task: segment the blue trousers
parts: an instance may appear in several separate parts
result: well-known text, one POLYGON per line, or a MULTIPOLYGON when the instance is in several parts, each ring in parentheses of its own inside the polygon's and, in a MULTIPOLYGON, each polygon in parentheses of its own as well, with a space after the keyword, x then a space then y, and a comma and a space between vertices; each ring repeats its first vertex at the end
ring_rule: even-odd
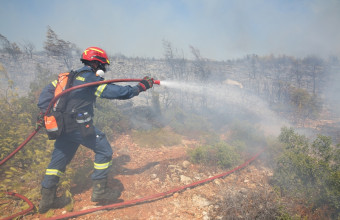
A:
POLYGON ((95 128, 96 135, 91 137, 85 138, 82 137, 79 131, 75 131, 71 133, 66 134, 62 134, 59 138, 57 138, 54 145, 54 149, 50 163, 46 171, 44 178, 42 182, 42 187, 47 188, 51 188, 57 185, 61 176, 65 171, 67 166, 70 162, 74 156, 80 144, 94 151, 95 153, 94 167, 94 171, 91 177, 93 180, 107 178, 108 173, 110 168, 112 164, 112 156, 113 152, 111 147, 107 139, 105 134, 99 130, 100 129, 95 128))

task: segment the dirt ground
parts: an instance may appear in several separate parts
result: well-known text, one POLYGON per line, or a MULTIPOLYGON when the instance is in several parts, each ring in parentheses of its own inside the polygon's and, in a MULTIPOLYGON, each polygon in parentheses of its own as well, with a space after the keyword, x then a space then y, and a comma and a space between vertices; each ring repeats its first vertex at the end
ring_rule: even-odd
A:
MULTIPOLYGON (((229 171, 216 168, 212 168, 191 164, 187 159, 187 150, 196 144, 192 141, 183 141, 180 146, 164 147, 155 149, 147 148, 142 148, 133 143, 129 135, 122 135, 112 145, 116 147, 115 152, 112 171, 109 178, 109 186, 122 192, 121 196, 118 202, 129 201, 164 192, 229 171)), ((233 191, 242 193, 254 190, 258 188, 270 188, 267 182, 268 177, 272 175, 272 171, 265 167, 261 161, 261 157, 245 168, 241 170, 222 178, 216 179, 210 182, 177 192, 166 197, 143 203, 126 207, 115 209, 103 210, 88 214, 75 217, 72 219, 98 219, 102 220, 109 219, 130 219, 136 220, 149 219, 206 219, 222 219, 222 216, 218 216, 215 211, 220 208, 217 201, 220 201, 225 191, 233 191)), ((96 203, 91 202, 91 181, 89 178, 89 182, 81 184, 81 187, 74 186, 71 192, 73 193, 74 205, 73 211, 79 211, 98 207, 96 203)), ((36 215, 26 216, 27 219, 41 219, 46 218, 46 215, 34 214, 36 215)), ((68 213, 65 209, 59 209, 54 211, 54 217, 68 213)))

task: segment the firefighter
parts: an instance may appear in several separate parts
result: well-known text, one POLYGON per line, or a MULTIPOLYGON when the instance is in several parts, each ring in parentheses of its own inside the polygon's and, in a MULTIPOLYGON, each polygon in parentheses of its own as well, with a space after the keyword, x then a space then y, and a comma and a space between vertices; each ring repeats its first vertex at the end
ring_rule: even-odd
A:
MULTIPOLYGON (((84 87, 70 92, 67 98, 66 110, 63 114, 65 129, 55 141, 51 160, 48 166, 42 182, 41 195, 42 197, 39 206, 39 212, 44 213, 51 209, 66 205, 70 201, 64 201, 65 204, 61 205, 56 196, 57 185, 67 166, 75 154, 80 144, 94 151, 95 155, 94 164, 94 170, 91 176, 93 183, 93 188, 91 201, 96 202, 113 202, 120 197, 120 192, 115 191, 107 187, 107 181, 109 169, 112 164, 112 159, 113 151, 104 133, 92 125, 93 129, 83 129, 80 122, 89 121, 84 119, 92 119, 94 114, 93 107, 95 101, 97 97, 109 99, 130 99, 153 86, 153 79, 147 76, 135 86, 124 86, 112 84, 103 84, 93 87, 84 87), (83 116, 78 120, 79 115, 83 116)), ((103 49, 96 47, 89 47, 82 53, 80 61, 85 65, 76 72, 76 76, 73 82, 73 86, 81 85, 87 83, 99 81, 103 80, 102 76, 110 63, 107 54, 103 49)), ((38 105, 40 112, 37 122, 38 126, 42 125, 43 116, 47 109, 50 102, 54 97, 57 80, 46 86, 42 91, 39 98, 38 105)))

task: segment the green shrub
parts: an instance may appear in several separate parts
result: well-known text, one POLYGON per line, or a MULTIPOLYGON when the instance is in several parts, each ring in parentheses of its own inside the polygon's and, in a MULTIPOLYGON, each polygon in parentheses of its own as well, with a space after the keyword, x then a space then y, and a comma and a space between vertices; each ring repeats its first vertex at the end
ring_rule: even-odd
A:
POLYGON ((240 156, 236 149, 232 146, 224 142, 219 142, 219 143, 212 145, 203 145, 191 150, 188 152, 190 159, 193 163, 197 163, 207 165, 214 166, 218 166, 224 168, 229 168, 239 163, 240 161, 240 156))
POLYGON ((318 135, 318 137, 314 140, 312 144, 312 148, 314 155, 318 157, 321 160, 327 163, 331 160, 333 152, 331 147, 332 141, 331 137, 327 137, 322 135, 318 135))
POLYGON ((295 133, 294 129, 292 128, 283 127, 279 136, 279 141, 284 144, 286 149, 293 149, 291 150, 306 152, 308 149, 309 145, 308 140, 305 136, 301 135, 295 133))
POLYGON ((326 206, 328 206, 334 215, 340 215, 340 173, 338 169, 337 152, 339 150, 331 146, 331 139, 328 137, 320 135, 309 145, 307 138, 296 133, 295 133, 293 129, 283 128, 279 137, 283 148, 273 162, 277 163, 274 170, 273 183, 280 188, 282 194, 285 195, 295 196, 299 198, 304 198, 307 204, 308 204, 315 208, 326 206))

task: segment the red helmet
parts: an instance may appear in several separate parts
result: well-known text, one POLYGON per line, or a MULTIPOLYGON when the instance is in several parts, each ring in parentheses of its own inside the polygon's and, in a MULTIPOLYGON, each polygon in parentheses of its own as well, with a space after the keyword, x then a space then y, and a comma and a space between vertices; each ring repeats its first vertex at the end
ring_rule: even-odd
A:
POLYGON ((89 47, 83 52, 81 57, 81 61, 94 61, 94 60, 98 61, 103 64, 110 64, 110 62, 106 53, 103 49, 96 47, 89 47))

